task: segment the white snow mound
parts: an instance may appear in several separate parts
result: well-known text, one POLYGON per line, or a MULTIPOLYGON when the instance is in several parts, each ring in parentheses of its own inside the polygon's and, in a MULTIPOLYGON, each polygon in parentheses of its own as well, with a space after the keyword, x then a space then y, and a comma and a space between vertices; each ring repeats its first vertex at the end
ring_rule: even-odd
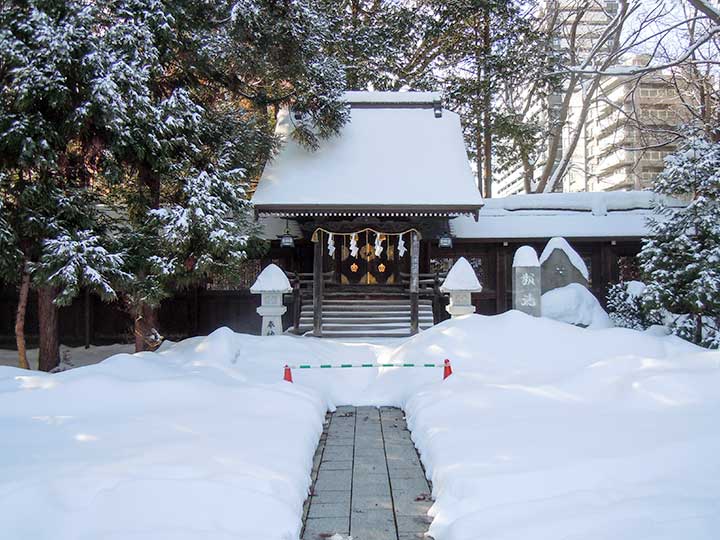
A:
POLYGON ((602 307, 597 299, 585 286, 575 283, 551 290, 543 294, 541 300, 541 306, 542 316, 558 321, 590 328, 609 328, 613 326, 611 319, 602 307))
POLYGON ((678 339, 618 328, 591 330, 513 311, 494 317, 474 315, 446 321, 407 340, 366 343, 286 336, 262 337, 237 334, 223 327, 212 334, 164 346, 162 352, 114 356, 97 365, 48 376, 11 368, 0 368, 0 428, 4 436, 0 464, 0 515, 4 537, 11 539, 66 540, 116 539, 211 540, 239 539, 298 540, 303 504, 309 486, 313 452, 321 431, 324 412, 336 404, 403 406, 428 476, 433 481, 432 537, 438 540, 555 540, 562 537, 589 540, 714 540, 720 527, 720 353, 705 351, 678 339), (284 364, 392 363, 398 367, 293 370, 294 384, 281 382, 284 364), (401 364, 439 363, 450 358, 454 374, 443 382, 441 368, 409 368, 401 364))

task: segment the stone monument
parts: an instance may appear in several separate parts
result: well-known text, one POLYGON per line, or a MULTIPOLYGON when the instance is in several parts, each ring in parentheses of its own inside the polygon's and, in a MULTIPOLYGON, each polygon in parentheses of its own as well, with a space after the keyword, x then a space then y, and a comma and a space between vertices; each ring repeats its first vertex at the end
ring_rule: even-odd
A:
POLYGON ((515 253, 513 260, 512 277, 512 288, 513 308, 535 317, 541 317, 541 267, 535 250, 530 246, 521 246, 515 253))
POLYGON ((470 264, 464 257, 460 257, 454 264, 448 273, 446 278, 440 288, 441 292, 450 294, 450 302, 446 309, 453 319, 454 318, 464 315, 470 314, 475 312, 475 307, 472 303, 471 298, 471 293, 482 291, 482 287, 478 279, 474 270, 470 264))
POLYGON ((251 293, 256 294, 261 294, 261 305, 256 310, 258 314, 262 316, 262 326, 261 335, 266 336, 283 334, 282 315, 286 313, 287 308, 283 304, 283 294, 291 292, 292 288, 287 277, 281 268, 274 264, 269 264, 260 274, 250 289, 251 293))
POLYGON ((587 266, 582 258, 563 237, 556 237, 549 240, 539 259, 542 272, 542 281, 541 286, 543 294, 554 289, 564 287, 572 283, 577 283, 587 287, 589 283, 589 272, 587 266))

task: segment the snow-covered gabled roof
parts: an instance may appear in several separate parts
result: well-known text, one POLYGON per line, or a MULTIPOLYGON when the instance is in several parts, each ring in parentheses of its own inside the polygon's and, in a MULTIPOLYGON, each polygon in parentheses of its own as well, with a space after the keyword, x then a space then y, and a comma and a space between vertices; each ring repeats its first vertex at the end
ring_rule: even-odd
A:
MULTIPOLYGON (((477 221, 463 216, 450 220, 451 235, 461 239, 541 239, 559 236, 567 238, 638 238, 650 235, 646 220, 652 215, 653 201, 658 200, 658 195, 650 191, 632 191, 628 192, 571 193, 520 195, 486 200, 477 221)), ((684 202, 665 199, 666 204, 679 207, 684 206, 684 202)))
POLYGON ((482 206, 482 200, 468 162, 459 116, 445 109, 438 118, 434 108, 439 97, 437 93, 347 92, 345 98, 350 105, 350 119, 337 136, 321 141, 316 152, 303 147, 291 137, 295 117, 286 110, 280 111, 276 131, 284 142, 279 154, 267 164, 252 200, 258 212, 280 215, 337 214, 358 213, 372 215, 390 215, 403 212, 424 215, 473 214, 482 206))
POLYGON ((343 100, 347 103, 352 105, 387 104, 405 104, 426 105, 430 106, 441 101, 441 94, 438 92, 406 92, 384 91, 349 91, 344 93, 343 100))

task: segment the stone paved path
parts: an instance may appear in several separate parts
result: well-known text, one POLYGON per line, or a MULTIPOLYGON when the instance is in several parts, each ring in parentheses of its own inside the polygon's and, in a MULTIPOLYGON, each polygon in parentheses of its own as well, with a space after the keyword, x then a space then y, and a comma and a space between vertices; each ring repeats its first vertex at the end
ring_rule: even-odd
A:
POLYGON ((406 540, 423 538, 430 521, 426 514, 431 505, 430 489, 405 422, 402 410, 396 408, 352 407, 340 407, 330 417, 316 454, 314 472, 314 486, 307 503, 303 540, 328 540, 333 534, 350 535, 355 540, 406 540))

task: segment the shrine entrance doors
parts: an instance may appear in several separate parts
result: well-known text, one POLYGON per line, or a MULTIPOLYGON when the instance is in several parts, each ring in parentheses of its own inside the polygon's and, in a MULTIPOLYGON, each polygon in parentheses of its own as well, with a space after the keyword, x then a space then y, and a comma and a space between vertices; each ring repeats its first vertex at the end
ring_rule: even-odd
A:
POLYGON ((399 239, 398 235, 377 233, 368 230, 359 232, 354 235, 338 235, 335 240, 336 248, 336 262, 339 268, 340 284, 361 285, 388 285, 400 283, 401 259, 398 255, 398 245, 399 239), (377 254, 377 246, 381 246, 380 255, 377 254))

